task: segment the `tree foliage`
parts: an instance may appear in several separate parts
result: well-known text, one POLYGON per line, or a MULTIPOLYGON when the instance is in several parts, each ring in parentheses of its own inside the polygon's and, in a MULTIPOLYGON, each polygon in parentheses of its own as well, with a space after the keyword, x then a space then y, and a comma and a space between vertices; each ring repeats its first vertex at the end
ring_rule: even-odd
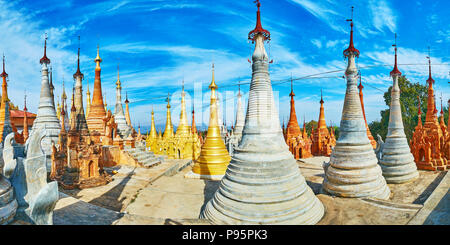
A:
MULTIPOLYGON (((418 95, 421 101, 422 121, 424 123, 427 109, 427 99, 428 87, 426 84, 412 83, 404 76, 400 76, 398 81, 401 93, 400 94, 400 104, 401 106, 404 129, 408 142, 411 138, 418 121, 418 95)), ((386 137, 388 129, 390 109, 381 110, 381 120, 372 122, 368 125, 374 138, 378 134, 384 138, 386 137)), ((390 86, 387 92, 384 93, 384 98, 386 105, 390 106, 392 85, 390 86)), ((447 125, 448 109, 444 105, 444 117, 447 125)), ((435 90, 436 98, 436 106, 440 112, 439 98, 435 90)))

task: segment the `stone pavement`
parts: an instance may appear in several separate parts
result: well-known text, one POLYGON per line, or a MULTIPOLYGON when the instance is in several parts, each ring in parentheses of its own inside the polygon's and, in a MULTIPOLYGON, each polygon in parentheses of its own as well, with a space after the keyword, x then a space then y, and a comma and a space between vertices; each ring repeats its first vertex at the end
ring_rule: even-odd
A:
POLYGON ((425 202, 424 206, 408 224, 411 225, 418 225, 422 224, 427 225, 450 225, 450 197, 449 193, 450 183, 450 177, 448 172, 441 172, 446 173, 442 180, 433 192, 425 202))
POLYGON ((112 170, 116 170, 118 173, 113 176, 113 181, 106 185, 97 187, 80 190, 63 190, 61 187, 60 190, 66 194, 85 202, 119 212, 124 210, 128 205, 137 195, 138 191, 165 174, 173 172, 190 163, 191 160, 186 160, 166 159, 165 161, 158 165, 151 168, 146 168, 126 166, 118 166, 111 168, 105 168, 107 172, 111 173, 112 170))

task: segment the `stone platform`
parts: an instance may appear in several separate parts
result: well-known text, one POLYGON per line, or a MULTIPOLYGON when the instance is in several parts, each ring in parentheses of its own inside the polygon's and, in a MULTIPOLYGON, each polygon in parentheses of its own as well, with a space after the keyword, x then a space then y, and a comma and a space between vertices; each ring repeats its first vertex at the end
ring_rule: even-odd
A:
MULTIPOLYGON (((106 169, 110 171, 115 170, 119 172, 113 176, 114 180, 105 186, 82 190, 77 192, 65 191, 69 195, 61 194, 61 198, 55 209, 54 218, 54 224, 111 224, 115 225, 132 224, 162 224, 171 225, 188 224, 192 225, 209 224, 208 221, 198 219, 201 210, 219 186, 219 181, 192 179, 183 178, 193 168, 189 160, 166 159, 159 165, 149 169, 125 166, 106 169)), ((450 177, 444 172, 420 171, 420 178, 412 182, 395 185, 388 184, 392 194, 388 201, 371 198, 358 199, 334 197, 320 193, 321 186, 324 174, 322 167, 323 161, 328 161, 328 157, 314 157, 297 161, 298 165, 308 184, 325 206, 326 214, 317 225, 339 225, 396 224, 400 225, 411 224, 450 224, 448 201, 448 192, 450 181, 450 177)))

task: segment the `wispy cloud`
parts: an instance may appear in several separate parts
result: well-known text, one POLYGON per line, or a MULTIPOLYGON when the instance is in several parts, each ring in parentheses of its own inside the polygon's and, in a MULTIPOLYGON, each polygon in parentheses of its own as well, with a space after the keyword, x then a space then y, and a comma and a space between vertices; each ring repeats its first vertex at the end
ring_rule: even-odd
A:
POLYGON ((383 32, 385 27, 389 29, 392 33, 396 31, 396 15, 385 0, 371 0, 368 2, 368 6, 370 10, 372 17, 373 25, 378 31, 383 32))

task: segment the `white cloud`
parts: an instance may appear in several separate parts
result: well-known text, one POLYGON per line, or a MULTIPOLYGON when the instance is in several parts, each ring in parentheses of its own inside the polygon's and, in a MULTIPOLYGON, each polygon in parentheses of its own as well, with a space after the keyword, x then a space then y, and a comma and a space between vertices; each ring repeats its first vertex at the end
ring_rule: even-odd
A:
POLYGON ((395 14, 389 6, 387 2, 384 0, 370 0, 368 3, 368 7, 371 13, 372 17, 373 25, 378 31, 383 32, 385 27, 389 29, 391 32, 395 32, 396 28, 396 20, 397 18, 395 14))
POLYGON ((318 39, 311 39, 311 43, 316 46, 316 47, 320 49, 321 47, 322 49, 322 44, 320 40, 318 39))

